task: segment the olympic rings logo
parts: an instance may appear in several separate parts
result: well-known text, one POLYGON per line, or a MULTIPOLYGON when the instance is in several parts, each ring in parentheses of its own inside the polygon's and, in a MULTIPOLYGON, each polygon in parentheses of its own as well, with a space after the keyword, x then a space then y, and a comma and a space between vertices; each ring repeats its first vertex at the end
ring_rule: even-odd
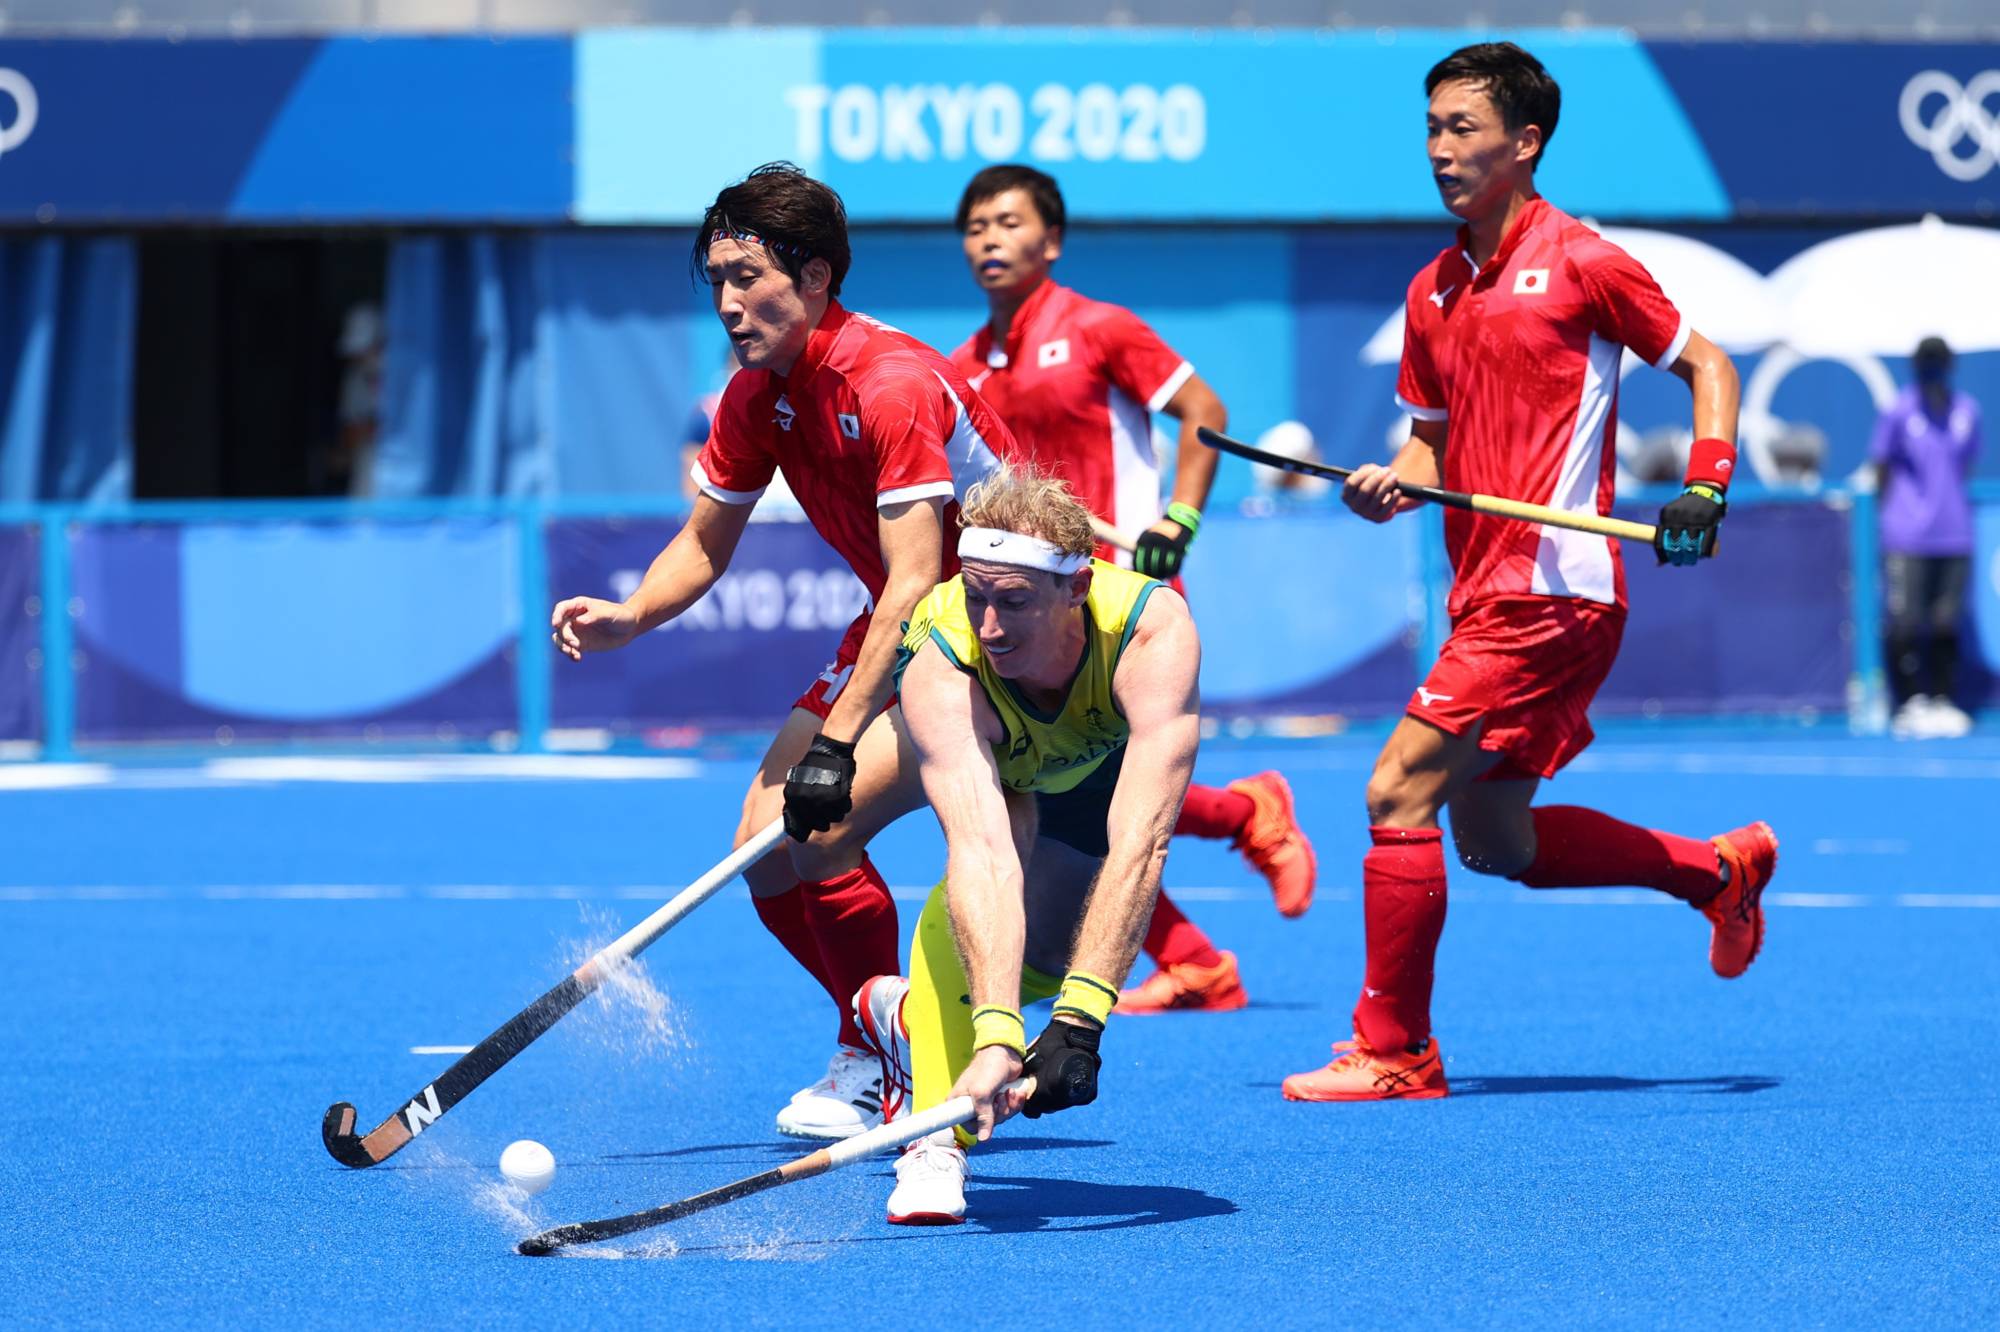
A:
POLYGON ((34 87, 24 74, 10 68, 0 68, 0 95, 12 100, 15 108, 13 123, 0 128, 0 155, 16 149, 32 134, 39 117, 39 101, 34 87))
POLYGON ((19 147, 32 133, 39 117, 39 101, 34 87, 24 74, 10 68, 0 68, 0 95, 12 100, 15 108, 13 123, 0 128, 0 153, 9 152, 19 147))
POLYGON ((1925 70, 1912 77, 1903 89, 1898 107, 1902 129, 1915 146, 1930 153, 1939 169, 1956 181, 1971 182, 1985 177, 2000 161, 2000 116, 1987 108, 1988 101, 2000 94, 2000 70, 1983 71, 1962 86, 1951 75, 1937 70, 1925 70), (1926 104, 1935 98, 1943 102, 1929 119, 1925 119, 1926 104), (1961 155, 1961 146, 1970 140, 1971 153, 1961 155))

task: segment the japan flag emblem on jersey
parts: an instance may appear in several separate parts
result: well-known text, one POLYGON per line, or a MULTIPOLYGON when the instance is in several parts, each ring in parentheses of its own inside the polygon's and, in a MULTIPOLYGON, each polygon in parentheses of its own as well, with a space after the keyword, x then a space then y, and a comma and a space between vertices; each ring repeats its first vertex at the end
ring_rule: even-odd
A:
POLYGON ((838 419, 842 434, 851 439, 860 439, 860 425, 858 415, 845 413, 838 413, 838 419))
POLYGON ((1513 295, 1537 295, 1545 293, 1548 287, 1549 269, 1525 269, 1518 272, 1513 288, 1513 295))
POLYGON ((1068 363, 1071 358, 1070 341, 1065 337, 1041 345, 1038 350, 1037 357, 1038 368, 1049 368, 1068 363))

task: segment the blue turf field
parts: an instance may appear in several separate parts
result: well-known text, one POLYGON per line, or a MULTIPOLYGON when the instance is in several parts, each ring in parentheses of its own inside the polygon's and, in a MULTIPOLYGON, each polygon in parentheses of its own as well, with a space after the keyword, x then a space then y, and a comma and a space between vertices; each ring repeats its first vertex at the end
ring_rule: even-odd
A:
MULTIPOLYGON (((976 1158, 968 1226, 904 1231, 881 1222, 887 1162, 778 1190, 657 1234, 621 1262, 516 1258, 511 1242, 534 1226, 648 1207, 766 1168, 800 1149, 767 1132, 775 1107, 823 1065, 831 1019, 824 999, 763 934, 737 890, 700 910, 647 956, 664 1008, 627 996, 580 1010, 384 1168, 350 1173, 325 1157, 317 1125, 329 1101, 352 1098, 370 1127, 450 1061, 410 1047, 475 1042, 599 943, 718 858, 749 765, 739 757, 610 769, 624 776, 450 779, 453 764, 297 770, 237 762, 203 769, 1 769, 0 958, 8 1018, 0 1030, 0 1224, 8 1322, 346 1324, 927 1326, 1009 1318, 1027 1326, 1496 1325, 1551 1318, 1595 1324, 1990 1325, 2000 1316, 2000 1162, 2000 878, 1985 833, 2000 785, 2000 736, 1903 747, 1816 731, 1636 730, 1607 736, 1549 795, 1694 833, 1765 816, 1785 839, 1765 955, 1741 982, 1707 973, 1703 922, 1685 908, 1630 892, 1538 894, 1456 873, 1435 1007, 1454 1095, 1443 1102, 1335 1107, 1282 1102, 1281 1075, 1323 1062, 1359 984, 1359 790, 1376 737, 1203 751, 1208 780, 1281 765, 1322 852, 1322 898, 1304 921, 1284 923, 1226 850, 1181 842, 1169 871, 1192 914, 1240 956, 1256 1006, 1243 1014, 1116 1021, 1106 1039, 1105 1097, 1091 1109, 1004 1127, 1000 1148, 976 1158), (529 1222, 489 1197, 499 1148, 523 1135, 549 1143, 563 1166, 529 1222)), ((912 819, 885 840, 877 860, 913 896, 939 869, 934 828, 912 819)))

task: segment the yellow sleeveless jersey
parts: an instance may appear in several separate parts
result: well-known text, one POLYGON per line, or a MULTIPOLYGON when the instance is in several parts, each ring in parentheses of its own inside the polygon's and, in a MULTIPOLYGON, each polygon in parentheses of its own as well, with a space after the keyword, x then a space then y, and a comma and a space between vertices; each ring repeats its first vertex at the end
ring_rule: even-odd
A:
POLYGON ((1033 705, 1012 683, 995 672, 984 655, 967 612, 962 575, 938 585, 914 609, 905 630, 897 674, 927 641, 935 644, 955 666, 975 677, 1006 730, 1005 741, 993 749, 1001 781, 1011 789, 1056 794, 1073 789, 1126 741, 1130 728, 1112 700, 1115 667, 1148 598, 1160 582, 1096 559, 1086 604, 1087 632, 1083 659, 1062 706, 1052 714, 1033 705))

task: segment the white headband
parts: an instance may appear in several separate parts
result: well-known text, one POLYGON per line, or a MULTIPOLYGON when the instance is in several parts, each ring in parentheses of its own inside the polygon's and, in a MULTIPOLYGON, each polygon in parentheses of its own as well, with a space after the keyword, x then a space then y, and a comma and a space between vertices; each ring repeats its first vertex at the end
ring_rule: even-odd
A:
POLYGON ((1090 559, 1089 554, 1070 554, 1053 544, 1038 538, 1002 529, 969 527, 961 533, 957 552, 961 559, 1021 566, 1063 575, 1073 574, 1084 567, 1090 559))

